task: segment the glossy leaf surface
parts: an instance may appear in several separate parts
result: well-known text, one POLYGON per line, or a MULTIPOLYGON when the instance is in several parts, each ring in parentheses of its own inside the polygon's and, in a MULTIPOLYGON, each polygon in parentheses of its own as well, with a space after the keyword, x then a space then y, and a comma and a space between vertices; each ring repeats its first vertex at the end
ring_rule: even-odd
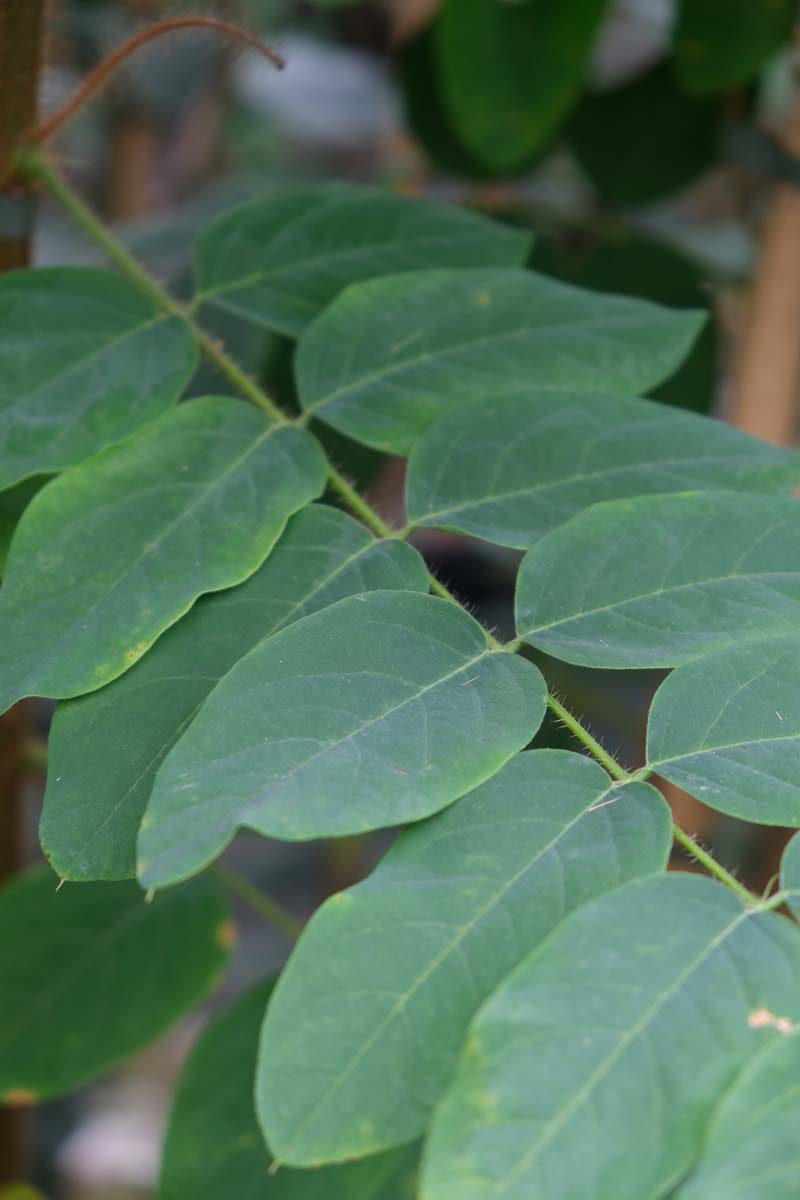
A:
POLYGON ((213 1020, 197 1042, 180 1078, 163 1154, 159 1200, 218 1200, 226 1194, 239 1200, 413 1200, 417 1149, 405 1149, 340 1167, 298 1172, 283 1166, 276 1174, 267 1173, 271 1157, 263 1140, 254 1112, 253 1079, 260 1027, 271 984, 258 984, 213 1020))
POLYGON ((95 690, 132 667, 160 634, 186 612, 200 594, 242 582, 260 565, 281 533, 289 516, 323 491, 327 465, 317 442, 302 429, 269 426, 254 408, 232 400, 210 398, 182 405, 131 439, 49 483, 30 504, 18 526, 10 552, 0 603, 0 710, 26 694, 64 698, 95 690))
POLYGON ((58 879, 48 868, 36 868, 18 875, 0 891, 0 940, 3 946, 3 971, 0 980, 0 1095, 8 1101, 26 1103, 72 1089, 152 1041, 211 990, 224 967, 234 931, 218 891, 207 880, 197 881, 148 902, 136 884, 67 884, 57 891, 58 879))
POLYGON ((194 338, 180 318, 164 316, 138 288, 108 271, 70 267, 11 272, 0 278, 0 489, 35 474, 51 473, 76 464, 154 420, 177 399, 195 368, 197 354, 194 338))
POLYGON ((735 647, 685 664, 670 674, 656 693, 649 717, 647 747, 649 765, 663 776, 710 806, 740 818, 764 824, 800 826, 800 639, 779 638, 735 647))
POLYGON ((239 825, 281 839, 299 840, 361 832, 420 819, 444 807, 492 775, 532 738, 545 712, 545 684, 536 667, 514 655, 489 651, 483 629, 455 605, 429 596, 383 591, 350 597, 274 635, 241 660, 211 694, 192 726, 169 754, 158 773, 139 839, 139 874, 148 886, 170 884, 202 868, 226 846, 239 825))
POLYGON ((743 1066, 771 1039, 782 1037, 762 1016, 764 1011, 795 1022, 800 1016, 800 930, 782 916, 746 908, 723 886, 698 877, 674 874, 637 880, 577 911, 511 975, 482 1009, 472 1026, 452 1088, 437 1112, 427 1151, 421 1194, 424 1200, 583 1200, 590 1195, 630 1200, 667 1195, 700 1153, 705 1128, 721 1096, 743 1066))
POLYGON ((559 659, 587 666, 623 668, 669 667, 723 647, 800 631, 800 506, 788 499, 719 492, 636 498, 594 505, 542 539, 527 553, 519 572, 517 594, 517 628, 525 640, 559 659))
POLYGON ((648 494, 677 492, 692 488, 788 492, 800 478, 800 458, 725 425, 652 402, 587 392, 532 390, 527 393, 473 403, 440 420, 411 453, 406 486, 407 514, 412 523, 452 530, 508 546, 526 548, 546 532, 595 502, 648 494))
POLYGON ((427 199, 411 199, 377 189, 334 185, 278 193, 225 214, 213 221, 200 235, 196 251, 198 290, 204 300, 246 319, 295 337, 347 284, 381 275, 429 267, 432 260, 444 267, 513 266, 525 261, 531 245, 530 236, 461 209, 427 199))
POLYGON ((672 828, 664 802, 650 785, 613 786, 606 772, 585 757, 565 751, 538 750, 514 756, 496 776, 441 814, 404 831, 368 880, 331 898, 312 918, 277 986, 263 1031, 256 1096, 265 1136, 280 1160, 302 1166, 363 1156, 423 1133, 449 1080, 469 1021, 481 1003, 513 968, 571 910, 630 878, 665 868, 672 828), (319 1069, 309 1073, 304 1065, 313 1060, 319 1069))
POLYGON ((675 83, 673 63, 662 60, 650 69, 614 87, 588 91, 570 121, 567 134, 570 148, 602 199, 620 206, 640 205, 653 202, 691 184, 703 172, 717 165, 720 151, 722 106, 712 98, 689 95, 675 83))
POLYGON ((768 3, 754 3, 750 0, 681 0, 674 37, 675 63, 681 85, 698 92, 715 92, 748 83, 771 56, 791 41, 792 27, 797 15, 794 0, 772 0, 768 3))
POLYGON ((631 395, 645 391, 671 374, 683 360, 703 322, 703 313, 670 310, 645 301, 625 297, 603 296, 524 270, 498 269, 477 271, 427 271, 375 280, 349 288, 314 322, 300 342, 297 364, 299 393, 305 409, 355 439, 392 453, 406 454, 438 418, 470 401, 494 402, 498 397, 539 386, 568 389, 595 388, 631 395))
POLYGON ((606 0, 573 0, 567 7, 558 0, 538 0, 534 3, 505 4, 490 0, 445 0, 433 32, 443 101, 456 132, 467 149, 497 175, 524 168, 532 156, 544 148, 580 91, 588 51, 606 7, 606 0))
POLYGON ((428 576, 418 552, 398 541, 377 540, 352 518, 333 508, 313 504, 293 517, 266 563, 242 585, 202 598, 129 672, 98 692, 61 704, 56 712, 49 740, 48 777, 40 834, 48 858, 61 876, 73 879, 127 878, 135 875, 136 837, 156 772, 168 751, 186 729, 217 682, 255 645, 281 628, 352 593, 394 588, 427 592, 428 576))

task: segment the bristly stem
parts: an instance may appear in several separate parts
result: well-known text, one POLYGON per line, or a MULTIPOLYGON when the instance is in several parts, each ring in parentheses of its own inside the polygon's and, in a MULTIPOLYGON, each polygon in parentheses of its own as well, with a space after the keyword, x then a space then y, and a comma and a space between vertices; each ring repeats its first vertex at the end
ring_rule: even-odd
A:
MULTIPOLYGON (((180 318, 188 325, 204 352, 219 368, 239 392, 259 407, 275 421, 285 425, 293 423, 259 386, 162 286, 149 274, 102 224, 41 152, 29 150, 17 157, 17 169, 22 176, 40 180, 73 218, 134 283, 138 284, 162 310, 180 318)), ((550 694, 547 702, 551 710, 616 781, 623 783, 635 782, 636 777, 624 769, 603 747, 584 726, 554 695, 550 694)), ((357 517, 378 537, 402 538, 404 530, 394 531, 338 471, 331 467, 329 473, 330 484, 357 517)), ((673 823, 673 836, 709 873, 732 890, 748 905, 761 905, 761 899, 750 891, 677 825, 673 823)), ((273 902, 245 879, 238 877, 235 886, 226 868, 214 867, 215 872, 227 872, 229 886, 247 890, 251 904, 254 899, 265 916, 268 907, 274 920, 273 902)), ((430 589, 433 594, 464 608, 453 594, 431 574, 430 589)), ((522 643, 518 640, 505 646, 486 630, 487 641, 492 650, 517 651, 522 643)), ((290 922, 295 937, 300 926, 287 913, 274 922, 290 922)))
POLYGON ((95 215, 65 180, 44 154, 37 151, 29 151, 17 156, 18 171, 29 178, 40 180, 74 220, 135 285, 140 287, 159 309, 182 320, 190 329, 206 356, 214 362, 239 392, 279 423, 288 424, 289 419, 225 351, 219 342, 209 335, 174 297, 152 277, 95 215))
POLYGON ((219 882, 293 942, 297 940, 304 927, 302 922, 289 913, 245 876, 220 863, 216 863, 209 870, 211 875, 216 878, 219 882))
POLYGON ((554 695, 550 694, 548 698, 548 705, 555 716, 590 752, 615 780, 622 782, 629 782, 632 777, 602 746, 581 723, 554 695))
POLYGON ((673 822, 673 838, 678 843, 711 874, 737 894, 742 901, 749 905, 762 905, 762 900, 737 880, 733 874, 728 871, 677 824, 673 822))
MULTIPOLYGON (((611 756, 574 715, 551 694, 548 698, 549 708, 561 722, 589 751, 614 779, 622 783, 641 782, 641 773, 629 773, 611 756)), ((710 854, 694 841, 678 824, 673 821, 673 839, 686 850, 712 875, 732 890, 746 903, 750 905, 761 903, 760 899, 742 884, 710 854)))

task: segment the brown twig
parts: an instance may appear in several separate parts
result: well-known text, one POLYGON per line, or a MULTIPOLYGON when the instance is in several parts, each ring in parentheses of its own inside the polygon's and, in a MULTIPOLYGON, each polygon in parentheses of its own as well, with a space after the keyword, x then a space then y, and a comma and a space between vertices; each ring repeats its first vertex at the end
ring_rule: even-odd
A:
POLYGON ((27 139, 29 143, 40 144, 51 138, 99 90, 107 83, 121 64, 142 46, 164 35, 187 29, 209 29, 236 40, 260 53, 277 69, 283 69, 286 64, 282 56, 268 46, 254 34, 231 22, 213 17, 192 16, 164 20, 147 27, 133 35, 101 62, 85 79, 60 109, 30 132, 27 139))

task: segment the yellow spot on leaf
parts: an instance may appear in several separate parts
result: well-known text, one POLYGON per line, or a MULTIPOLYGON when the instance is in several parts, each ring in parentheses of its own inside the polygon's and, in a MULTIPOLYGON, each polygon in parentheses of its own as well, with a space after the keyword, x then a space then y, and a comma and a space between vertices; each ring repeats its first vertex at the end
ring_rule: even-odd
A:
POLYGON ((126 651, 125 656, 129 662, 135 662, 148 650, 148 643, 144 642, 140 642, 126 651))
POLYGON ((2 1098, 2 1103, 13 1106, 23 1106, 28 1107, 34 1105, 37 1099, 36 1094, 30 1090, 22 1089, 11 1089, 4 1094, 2 1098))
POLYGON ((238 937, 238 930, 236 924, 233 920, 225 920, 218 925, 215 932, 215 940, 225 949, 230 949, 235 945, 238 937))

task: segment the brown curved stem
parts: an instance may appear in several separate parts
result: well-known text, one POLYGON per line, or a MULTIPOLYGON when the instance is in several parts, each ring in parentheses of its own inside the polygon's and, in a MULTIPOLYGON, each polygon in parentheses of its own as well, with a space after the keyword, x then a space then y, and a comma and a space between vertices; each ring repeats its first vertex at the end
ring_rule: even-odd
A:
POLYGON ((256 36, 232 22, 212 17, 190 16, 160 21, 133 35, 107 57, 92 71, 60 109, 39 125, 28 136, 28 142, 43 143, 54 135, 99 90, 107 83, 119 66, 142 46, 164 35, 187 29, 210 29, 235 40, 255 50, 268 60, 277 69, 281 69, 286 65, 284 59, 256 36))

